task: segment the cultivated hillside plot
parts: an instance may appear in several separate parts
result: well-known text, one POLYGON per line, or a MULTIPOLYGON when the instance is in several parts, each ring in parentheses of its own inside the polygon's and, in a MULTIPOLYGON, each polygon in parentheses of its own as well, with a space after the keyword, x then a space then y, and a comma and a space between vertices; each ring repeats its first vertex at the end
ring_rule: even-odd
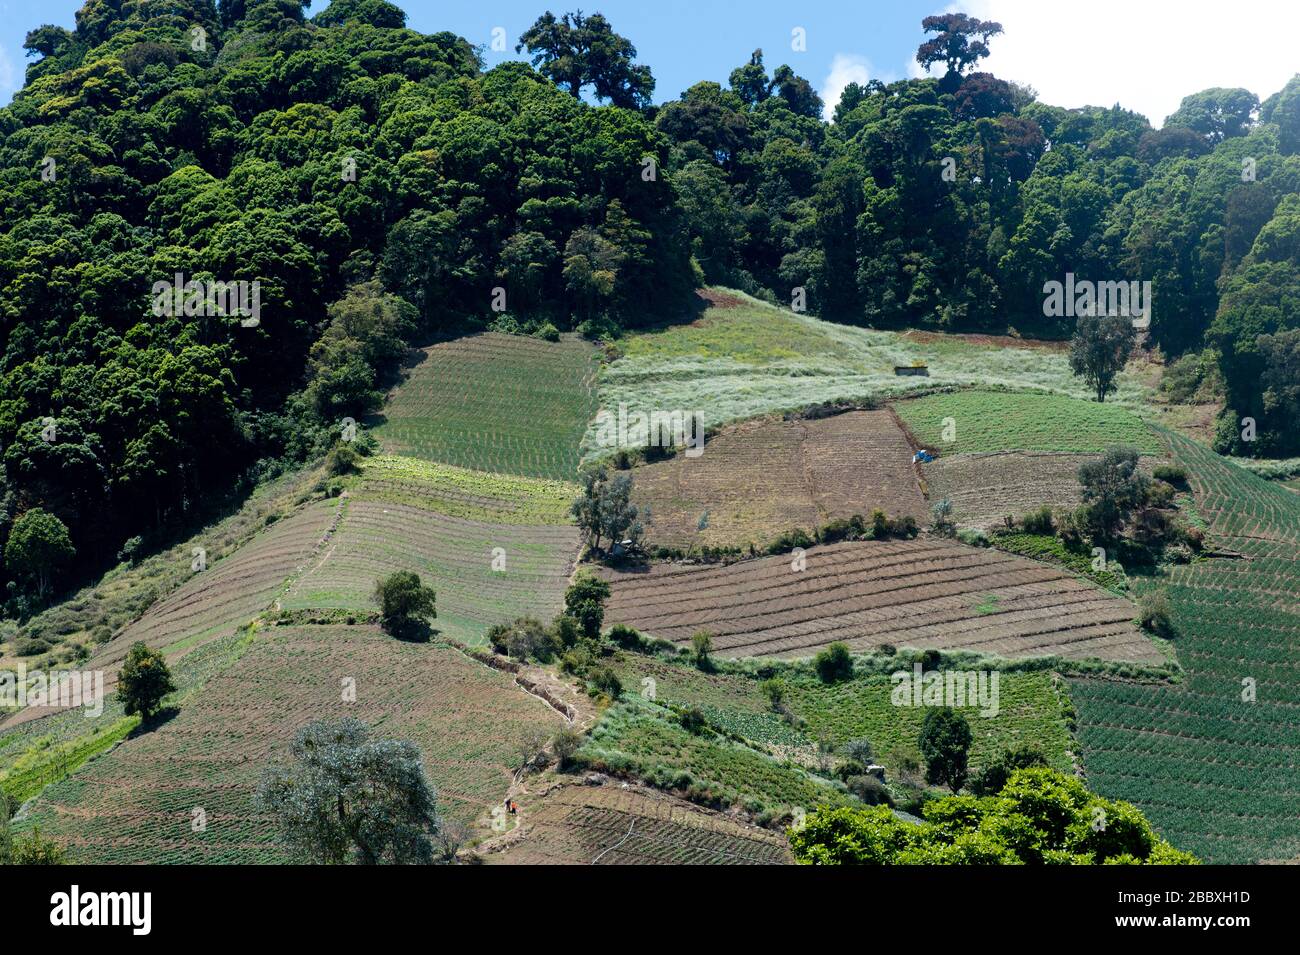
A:
MULTIPOLYGON (((863 400, 905 395, 940 385, 1032 388, 1088 399, 1088 388, 1070 372, 1066 353, 1042 347, 1014 347, 955 336, 926 335, 921 337, 838 325, 768 305, 736 292, 713 290, 714 305, 695 323, 631 334, 618 343, 623 356, 602 368, 599 390, 600 406, 614 414, 622 403, 631 411, 700 411, 709 427, 834 400, 863 400), (895 367, 926 364, 928 375, 898 377, 895 367)), ((1136 375, 1121 374, 1119 392, 1108 400, 1107 406, 1142 407, 1145 387, 1136 375)), ((583 442, 584 455, 597 458, 602 454, 594 422, 583 442)))
POLYGON ((514 748, 529 730, 555 731, 565 722, 553 708, 517 687, 510 676, 476 662, 450 647, 400 642, 369 626, 273 627, 258 633, 244 651, 232 645, 233 666, 214 676, 170 721, 86 764, 77 774, 46 789, 30 810, 29 822, 66 845, 72 860, 91 863, 210 863, 286 861, 270 821, 254 809, 253 796, 262 768, 284 753, 295 729, 314 719, 354 716, 371 724, 379 737, 411 740, 420 747, 442 812, 467 824, 485 816, 509 788, 514 748), (342 703, 343 680, 355 680, 356 703, 342 703), (195 808, 204 813, 205 829, 194 831, 195 808))
POLYGON ((331 542, 282 598, 285 610, 340 609, 366 611, 375 609, 372 596, 376 580, 398 570, 412 570, 437 592, 437 619, 432 624, 441 634, 468 642, 481 642, 484 630, 493 624, 527 614, 549 621, 559 611, 579 545, 577 529, 568 523, 567 508, 578 489, 558 482, 479 473, 406 459, 382 457, 366 464, 362 477, 351 486, 344 516, 331 542))
POLYGON ((641 572, 603 571, 613 586, 605 622, 627 624, 649 634, 686 645, 697 630, 713 632, 715 649, 723 656, 804 656, 835 640, 861 650, 883 645, 963 649, 1005 656, 1052 655, 1158 662, 1162 655, 1131 622, 1136 612, 1130 604, 1055 567, 986 549, 970 548, 943 541, 845 542, 807 550, 805 570, 793 570, 790 556, 764 558, 723 565, 656 564, 641 572))
POLYGON ((651 508, 652 518, 645 535, 649 543, 675 547, 762 544, 792 528, 814 529, 833 518, 868 514, 878 507, 892 516, 911 515, 920 519, 926 510, 911 462, 912 448, 887 411, 856 411, 818 420, 765 420, 733 426, 712 438, 697 458, 680 452, 670 460, 634 469, 634 502, 651 508))
MULTIPOLYGON (((1018 518, 1044 505, 1066 510, 1081 504, 1081 486, 1078 479, 1078 468, 1085 462, 1096 459, 1098 455, 1004 451, 946 456, 921 465, 931 502, 947 498, 954 504, 954 518, 959 525, 987 529, 1002 525, 1006 515, 1018 518)), ((1151 458, 1143 458, 1141 466, 1149 475, 1151 458)))
POLYGON ((1017 393, 975 389, 938 394, 896 403, 895 409, 922 445, 946 454, 1021 450, 1087 453, 1099 453, 1125 444, 1145 453, 1157 453, 1162 449, 1156 435, 1140 418, 1112 401, 1103 403, 1055 394, 1017 393))
MULTIPOLYGON (((171 662, 210 641, 230 634, 270 607, 291 576, 301 571, 328 539, 338 515, 338 501, 310 503, 277 522, 229 556, 210 565, 152 607, 92 654, 84 669, 104 671, 105 687, 113 688, 119 668, 131 645, 139 641, 164 652, 171 662)), ((0 721, 1 726, 10 726, 52 713, 57 708, 28 707, 0 721)))
POLYGON ((387 403, 376 433, 387 451, 484 471, 569 480, 575 479, 580 439, 595 411, 594 386, 598 356, 594 347, 572 335, 556 344, 521 336, 485 333, 425 348, 424 357, 387 403))
POLYGON ((1295 808, 1300 804, 1300 559, 1300 498, 1227 462, 1201 446, 1171 435, 1173 454, 1189 469, 1198 509, 1209 524, 1212 542, 1220 549, 1245 554, 1245 559, 1212 558, 1174 569, 1169 586, 1179 659, 1188 674, 1182 686, 1170 687, 1087 679, 1074 681, 1071 691, 1080 715, 1079 739, 1090 785, 1106 796, 1134 801, 1170 841, 1210 862, 1228 864, 1293 858, 1300 854, 1295 808))
POLYGON ((522 796, 519 801, 525 816, 524 829, 505 851, 486 855, 486 861, 501 864, 596 864, 601 865, 692 864, 789 864, 792 860, 787 843, 779 834, 742 823, 675 798, 648 789, 626 788, 616 784, 593 786, 561 784, 538 796, 522 796))

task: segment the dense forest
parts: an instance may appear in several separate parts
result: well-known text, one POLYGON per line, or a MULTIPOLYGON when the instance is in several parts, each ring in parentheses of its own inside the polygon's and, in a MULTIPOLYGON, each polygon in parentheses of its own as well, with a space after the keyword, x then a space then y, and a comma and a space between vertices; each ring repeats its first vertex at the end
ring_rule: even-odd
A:
POLYGON ((487 327, 513 331, 577 330, 594 338, 692 315, 694 287, 720 283, 845 324, 1063 336, 1070 327, 1044 313, 1043 284, 1070 274, 1096 281, 1151 281, 1154 301, 1150 335, 1186 390, 1223 389, 1218 451, 1264 457, 1300 452, 1300 75, 1263 101, 1244 89, 1192 93, 1160 129, 1121 107, 1066 110, 1039 102, 1034 92, 978 70, 997 27, 949 14, 918 24, 919 59, 947 68, 938 78, 848 86, 828 123, 812 83, 757 51, 722 83, 705 80, 656 107, 652 69, 602 15, 544 14, 519 40, 528 59, 485 70, 481 50, 453 34, 406 30, 404 12, 383 0, 337 0, 311 20, 294 0, 87 0, 72 31, 45 25, 28 33, 26 85, 0 114, 0 552, 6 616, 30 613, 55 584, 31 569, 76 557, 82 575, 199 520, 216 499, 329 449, 343 419, 372 414, 409 343, 487 327), (212 306, 206 283, 256 282, 257 320, 212 306), (159 308, 158 282, 175 283, 177 308, 159 308), (1244 417, 1256 420, 1255 440, 1242 440, 1244 417))

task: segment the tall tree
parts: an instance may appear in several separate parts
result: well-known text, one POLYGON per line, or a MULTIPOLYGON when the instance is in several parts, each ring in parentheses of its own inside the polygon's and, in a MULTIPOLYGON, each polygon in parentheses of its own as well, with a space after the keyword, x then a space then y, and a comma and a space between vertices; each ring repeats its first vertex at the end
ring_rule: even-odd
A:
POLYGON ((302 860, 324 864, 431 864, 435 859, 434 840, 440 828, 435 790, 426 777, 419 749, 409 741, 375 740, 365 722, 349 717, 336 722, 316 720, 294 734, 290 764, 270 767, 264 772, 257 794, 257 805, 274 817, 289 851, 302 860))
POLYGON ((529 51, 533 66, 576 98, 589 85, 598 100, 608 101, 616 106, 633 109, 645 108, 650 102, 656 84, 648 66, 634 64, 637 50, 629 40, 614 32, 608 20, 601 14, 566 13, 559 19, 547 10, 521 37, 515 52, 529 51))
POLYGON ((936 34, 917 49, 916 61, 927 70, 933 63, 946 63, 947 69, 943 82, 944 89, 955 90, 960 82, 960 75, 964 70, 990 54, 986 40, 1003 32, 1002 24, 992 21, 982 21, 962 13, 949 13, 925 17, 922 22, 923 32, 936 34))
POLYGON ((1098 402, 1104 402, 1106 396, 1116 389, 1115 380, 1127 363, 1136 341, 1136 332, 1129 316, 1080 316, 1077 321, 1076 331, 1071 341, 1069 361, 1074 374, 1081 377, 1094 391, 1098 402))

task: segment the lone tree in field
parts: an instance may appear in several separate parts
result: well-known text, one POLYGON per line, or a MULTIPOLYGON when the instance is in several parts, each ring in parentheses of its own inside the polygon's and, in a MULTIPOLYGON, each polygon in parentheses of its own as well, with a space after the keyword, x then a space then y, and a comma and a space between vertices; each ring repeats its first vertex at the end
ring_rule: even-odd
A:
POLYGON ((399 571, 377 581, 374 594, 375 601, 379 604, 382 624, 386 631, 395 635, 403 635, 427 619, 436 618, 436 595, 434 589, 422 585, 418 575, 410 571, 399 571))
POLYGON ((604 467, 585 472, 582 477, 582 495, 571 505, 571 513, 575 518, 580 529, 586 533, 589 544, 593 550, 600 551, 602 541, 616 543, 629 538, 635 546, 643 532, 643 524, 638 520, 639 510, 630 500, 633 485, 631 475, 620 474, 611 479, 604 467))
POLYGON ((1002 24, 991 21, 982 21, 962 13, 950 13, 925 17, 922 21, 923 31, 937 35, 925 41, 917 50, 916 61, 928 71, 934 63, 945 63, 948 71, 941 81, 944 90, 956 89, 964 70, 990 54, 987 39, 1003 32, 1002 24))
POLYGON ((1120 531, 1133 512, 1146 502, 1151 482, 1139 469, 1139 452, 1132 448, 1115 448, 1108 451, 1100 460, 1087 462, 1080 466, 1078 473, 1084 505, 1083 515, 1088 528, 1103 539, 1111 539, 1120 531))
POLYGON ((370 726, 349 716, 337 722, 316 720, 299 730, 292 741, 290 765, 269 767, 264 773, 256 797, 257 808, 275 817, 283 839, 293 854, 303 861, 325 864, 430 864, 436 859, 435 842, 440 828, 435 791, 425 774, 419 749, 410 741, 372 740, 370 726))
POLYGON ((1104 402, 1106 395, 1116 390, 1115 379, 1125 366, 1136 342, 1136 332, 1129 318, 1124 316, 1083 316, 1078 319, 1075 334, 1071 342, 1069 359, 1072 372, 1083 379, 1095 392, 1098 402, 1104 402))
POLYGON ((931 710, 926 714, 918 741, 919 747, 926 764, 926 781, 933 785, 947 785, 954 794, 960 791, 967 779, 968 753, 972 740, 972 734, 966 718, 949 707, 931 710))
POLYGON ((558 19, 548 10, 520 38, 516 52, 528 49, 532 64, 538 71, 577 98, 584 87, 592 87, 596 98, 622 108, 638 109, 649 105, 656 84, 648 66, 633 64, 638 52, 629 40, 613 31, 610 22, 601 14, 566 13, 558 19))
POLYGON ((142 642, 137 642, 130 647, 123 666, 118 675, 118 695, 128 716, 138 714, 146 721, 157 713, 165 696, 176 689, 163 655, 142 642))
POLYGON ((5 561, 10 568, 27 570, 35 584, 37 597, 42 600, 50 591, 52 574, 76 555, 67 527, 57 516, 40 508, 32 508, 21 515, 14 523, 5 550, 5 561))
POLYGON ((610 595, 609 583, 586 571, 582 571, 576 575, 572 584, 565 591, 565 614, 577 621, 584 636, 593 639, 600 636, 604 617, 604 602, 610 595))

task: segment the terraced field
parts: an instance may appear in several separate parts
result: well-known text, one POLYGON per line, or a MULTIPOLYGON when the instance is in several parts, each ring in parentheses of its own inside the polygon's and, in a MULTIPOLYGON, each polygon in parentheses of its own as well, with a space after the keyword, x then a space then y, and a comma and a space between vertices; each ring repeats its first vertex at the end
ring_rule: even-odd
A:
POLYGON ((627 624, 654 636, 685 645, 696 631, 708 630, 720 656, 805 656, 836 640, 862 651, 884 645, 962 649, 1009 657, 1040 655, 1159 662, 1163 656, 1133 624, 1133 606, 1055 567, 987 549, 968 548, 942 540, 841 543, 807 550, 805 570, 795 570, 788 556, 746 560, 728 565, 653 564, 647 571, 603 571, 613 587, 605 622, 627 624))
POLYGON ((172 720, 86 764, 76 775, 47 788, 32 806, 27 823, 64 843, 73 861, 115 864, 145 862, 225 863, 286 861, 268 820, 257 813, 251 800, 262 768, 285 752, 294 730, 314 719, 353 715, 371 724, 378 736, 413 740, 421 749, 443 813, 466 824, 476 821, 501 799, 510 783, 514 748, 530 729, 558 729, 565 720, 552 708, 516 687, 508 675, 480 664, 449 647, 396 641, 372 627, 274 627, 256 634, 246 646, 231 640, 228 669, 213 675, 202 690, 172 720), (356 703, 341 702, 341 680, 355 679, 356 703), (206 814, 206 828, 197 832, 192 824, 196 807, 206 814))
MULTIPOLYGON (((1002 525, 1006 516, 1018 518, 1044 505, 1067 510, 1081 504, 1081 487, 1077 476, 1080 465, 1098 456, 1087 454, 1063 454, 1033 451, 999 451, 945 456, 920 465, 930 500, 950 499, 954 506, 954 517, 959 525, 987 530, 1002 525)), ((1142 457, 1140 468, 1150 476, 1155 458, 1142 457)))
MULTIPOLYGON (((599 387, 600 407, 613 410, 621 404, 643 412, 657 409, 701 412, 709 428, 829 401, 900 397, 940 385, 983 386, 1044 390, 1087 400, 1089 390, 1069 372, 1067 354, 1055 348, 1009 347, 1003 342, 948 336, 919 336, 836 325, 769 305, 730 290, 715 290, 715 303, 695 323, 629 335, 618 344, 623 356, 602 369, 599 387), (899 377, 894 367, 927 364, 928 375, 899 377)), ((1136 409, 1144 406, 1146 392, 1139 374, 1121 374, 1118 393, 1109 399, 1106 406, 1136 409)), ((584 457, 593 458, 602 454, 594 422, 583 442, 584 457)))
POLYGON ((566 336, 558 344, 527 337, 487 333, 424 348, 424 357, 387 403, 375 432, 386 451, 488 472, 570 480, 576 477, 579 442, 596 409, 594 390, 598 356, 594 347, 575 336, 566 336))
POLYGON ((789 864, 793 860, 783 837, 655 791, 610 784, 599 786, 561 784, 538 796, 524 796, 518 801, 525 816, 524 830, 503 852, 488 854, 484 860, 497 864, 664 865, 732 865, 789 864))
POLYGON ((476 644, 490 625, 527 613, 547 621, 562 609, 562 598, 579 546, 578 532, 568 521, 567 509, 578 489, 560 482, 479 473, 410 459, 382 457, 365 463, 362 477, 352 482, 343 520, 329 545, 288 590, 281 602, 283 610, 342 609, 360 611, 374 610, 372 597, 375 581, 397 570, 412 570, 437 591, 438 616, 433 626, 445 636, 476 644))
POLYGON ((443 635, 471 643, 481 642, 484 631, 493 624, 527 614, 548 621, 562 609, 563 595, 578 548, 578 535, 573 527, 487 524, 437 514, 408 506, 353 501, 334 542, 313 567, 289 589, 281 604, 285 610, 336 608, 360 611, 374 610, 372 595, 377 580, 398 570, 413 570, 437 592, 437 618, 432 625, 443 635), (503 570, 493 570, 494 557, 505 561, 503 570))
POLYGON ((1057 394, 1018 393, 972 389, 932 395, 896 403, 895 410, 924 447, 936 449, 943 455, 1019 450, 1079 453, 1099 453, 1121 444, 1152 455, 1162 450, 1157 436, 1140 418, 1112 400, 1103 403, 1057 394))
POLYGON ((783 532, 797 527, 811 531, 833 518, 869 514, 877 507, 892 516, 910 515, 920 518, 927 512, 911 462, 912 449, 888 411, 855 411, 817 420, 762 420, 734 426, 713 437, 698 457, 679 454, 667 461, 641 466, 633 470, 635 503, 651 508, 652 520, 645 533, 648 543, 674 547, 765 544, 783 532))
POLYGON ((1174 569, 1168 585, 1179 658, 1188 675, 1177 689, 1088 679, 1073 681, 1072 693, 1079 710, 1082 754, 1090 785, 1105 795, 1135 802, 1170 841, 1210 862, 1229 864, 1295 858, 1300 852, 1295 811, 1300 802, 1300 499, 1283 487, 1263 481, 1188 440, 1169 435, 1175 457, 1189 469, 1199 512, 1208 521, 1215 546, 1244 555, 1244 559, 1208 559, 1174 569))

